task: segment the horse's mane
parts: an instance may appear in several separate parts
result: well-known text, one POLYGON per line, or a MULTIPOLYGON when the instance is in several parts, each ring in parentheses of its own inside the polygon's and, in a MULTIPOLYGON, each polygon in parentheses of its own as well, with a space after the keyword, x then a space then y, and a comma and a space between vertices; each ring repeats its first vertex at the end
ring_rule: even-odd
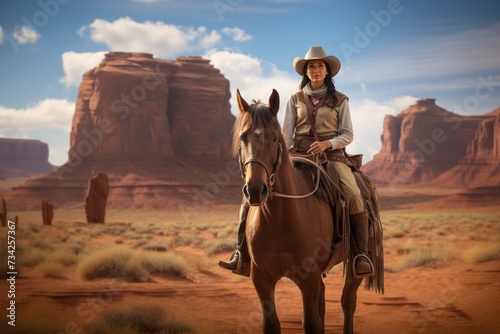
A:
POLYGON ((278 132, 281 144, 285 147, 285 143, 281 131, 281 127, 275 114, 270 110, 268 106, 260 101, 253 100, 246 112, 240 113, 235 122, 233 128, 233 138, 232 153, 234 157, 238 156, 240 137, 243 132, 247 131, 252 127, 256 129, 258 128, 265 129, 270 129, 278 132))

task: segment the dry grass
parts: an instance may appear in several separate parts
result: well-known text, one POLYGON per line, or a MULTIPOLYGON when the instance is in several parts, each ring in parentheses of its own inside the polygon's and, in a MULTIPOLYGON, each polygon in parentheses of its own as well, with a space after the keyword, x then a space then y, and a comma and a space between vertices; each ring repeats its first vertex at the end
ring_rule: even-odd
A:
POLYGON ((386 262, 385 268, 389 271, 401 271, 420 266, 444 266, 454 261, 473 263, 498 259, 498 246, 484 246, 490 244, 500 244, 498 236, 500 229, 500 219, 497 214, 489 212, 462 212, 458 211, 436 212, 388 211, 382 213, 382 220, 384 228, 384 248, 387 255, 394 255, 390 262, 386 262))
MULTIPOLYGON (((238 205, 227 205, 215 208, 190 212, 188 217, 174 210, 164 211, 109 210, 106 225, 82 223, 83 214, 77 210, 58 210, 54 224, 50 227, 42 226, 39 212, 20 212, 21 226, 18 253, 21 266, 35 268, 41 272, 50 270, 39 266, 45 266, 49 263, 61 264, 66 267, 77 266, 80 273, 91 257, 97 257, 97 251, 104 246, 115 245, 111 255, 101 255, 109 276, 124 275, 124 279, 148 281, 155 272, 184 273, 204 263, 212 263, 214 255, 235 250, 238 205), (178 253, 187 247, 201 250, 204 256, 184 257, 183 264, 170 272, 166 270, 167 264, 157 265, 164 269, 152 270, 149 263, 157 263, 158 259, 143 261, 137 260, 137 254, 148 257, 144 250, 160 252, 164 255, 178 253), (117 248, 126 249, 125 253, 115 253, 117 248)), ((442 266, 454 261, 473 263, 498 259, 498 245, 500 241, 500 218, 496 212, 469 211, 437 211, 421 212, 401 211, 382 211, 382 220, 384 228, 384 248, 387 255, 386 268, 393 271, 399 271, 418 266, 442 266)), ((99 261, 94 259, 94 270, 99 261)))
POLYGON ((84 257, 80 262, 77 269, 79 275, 86 280, 92 280, 100 278, 114 278, 123 279, 127 281, 140 282, 151 281, 151 274, 171 274, 180 277, 184 277, 188 267, 185 261, 181 258, 173 254, 165 254, 145 253, 137 250, 133 250, 126 247, 120 247, 116 246, 99 250, 84 257))
POLYGON ((37 266, 38 271, 45 277, 60 279, 65 278, 65 274, 66 268, 63 264, 54 262, 44 262, 37 266))
POLYGON ((151 303, 137 304, 130 310, 113 309, 109 311, 99 319, 88 324, 84 331, 89 334, 106 334, 123 333, 121 334, 149 333, 182 334, 195 333, 195 331, 187 325, 176 320, 169 319, 167 313, 159 304, 151 303))
POLYGON ((500 260, 500 243, 482 243, 473 246, 469 248, 465 249, 462 255, 462 258, 464 262, 473 264, 491 261, 500 260))

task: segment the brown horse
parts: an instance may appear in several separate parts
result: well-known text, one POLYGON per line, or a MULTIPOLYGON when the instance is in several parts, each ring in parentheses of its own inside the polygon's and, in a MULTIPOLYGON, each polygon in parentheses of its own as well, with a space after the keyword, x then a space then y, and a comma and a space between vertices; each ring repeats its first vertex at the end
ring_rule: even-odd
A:
MULTIPOLYGON (((268 106, 257 101, 250 105, 242 98, 238 89, 236 96, 240 113, 234 128, 233 153, 238 156, 244 181, 243 195, 251 206, 247 219, 246 235, 251 261, 251 278, 260 300, 263 314, 263 333, 281 333, 280 323, 277 315, 274 295, 277 282, 283 277, 288 277, 297 285, 301 292, 303 303, 303 327, 306 333, 325 333, 325 288, 322 275, 330 259, 332 241, 335 235, 332 211, 329 204, 315 195, 306 195, 314 192, 314 186, 309 178, 295 168, 285 147, 285 143, 277 117, 279 106, 279 93, 274 89, 270 97, 268 106)), ((344 316, 344 333, 353 333, 353 317, 356 306, 357 291, 362 279, 346 280, 341 300, 344 316)))

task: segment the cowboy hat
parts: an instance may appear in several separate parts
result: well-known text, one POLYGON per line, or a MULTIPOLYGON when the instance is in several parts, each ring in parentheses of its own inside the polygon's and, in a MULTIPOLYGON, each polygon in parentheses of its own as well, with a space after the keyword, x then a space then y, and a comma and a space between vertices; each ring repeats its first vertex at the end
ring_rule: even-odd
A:
POLYGON ((314 46, 309 49, 304 58, 296 57, 293 61, 293 65, 296 71, 300 76, 304 75, 304 67, 309 60, 318 59, 322 60, 329 65, 331 72, 331 77, 333 77, 339 72, 341 65, 340 61, 336 57, 331 55, 329 57, 321 46, 314 46))

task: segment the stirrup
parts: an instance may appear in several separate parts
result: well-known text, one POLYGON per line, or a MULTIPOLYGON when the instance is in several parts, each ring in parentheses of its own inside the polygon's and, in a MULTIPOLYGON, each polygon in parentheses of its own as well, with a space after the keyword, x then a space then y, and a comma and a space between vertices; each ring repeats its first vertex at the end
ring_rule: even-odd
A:
POLYGON ((247 277, 251 276, 250 275, 250 264, 243 261, 243 257, 239 249, 235 251, 238 253, 238 261, 237 268, 234 270, 232 270, 233 273, 247 277))
POLYGON ((374 267, 372 262, 368 256, 365 254, 361 253, 357 255, 356 255, 353 260, 353 268, 354 274, 356 279, 361 279, 365 277, 370 277, 374 275, 374 267), (358 275, 356 271, 356 260, 360 257, 364 257, 369 265, 371 269, 370 272, 358 275))
POLYGON ((219 266, 227 270, 231 270, 232 273, 248 277, 250 276, 250 267, 249 263, 244 262, 243 259, 240 249, 237 250, 235 250, 232 254, 229 262, 219 261, 219 266), (232 269, 227 266, 236 256, 238 259, 238 261, 235 269, 232 269))

